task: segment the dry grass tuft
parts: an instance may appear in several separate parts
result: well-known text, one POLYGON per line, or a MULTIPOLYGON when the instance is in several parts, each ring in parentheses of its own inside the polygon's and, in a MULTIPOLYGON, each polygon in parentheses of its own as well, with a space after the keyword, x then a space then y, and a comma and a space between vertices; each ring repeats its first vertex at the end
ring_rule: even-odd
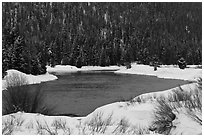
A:
POLYGON ((70 135, 71 134, 71 130, 67 125, 66 121, 63 121, 62 119, 58 119, 54 121, 51 126, 55 128, 57 130, 62 130, 63 134, 70 135))
POLYGON ((112 123, 111 124, 112 114, 110 114, 107 118, 103 118, 103 113, 101 112, 97 112, 99 113, 95 114, 89 122, 85 123, 86 126, 91 133, 89 134, 103 134, 106 132, 108 125, 109 127, 112 123))
POLYGON ((173 107, 162 97, 160 97, 157 101, 158 104, 156 108, 154 114, 155 112, 155 119, 153 123, 152 127, 150 127, 150 131, 155 131, 156 133, 163 134, 167 134, 165 135, 169 134, 170 131, 173 125, 172 126, 172 122, 176 117, 176 116, 173 112, 174 107, 173 107))
POLYGON ((183 108, 187 114, 186 115, 190 116, 192 119, 201 125, 202 125, 202 118, 200 114, 202 113, 202 79, 199 79, 198 83, 198 87, 189 91, 186 91, 184 90, 180 87, 172 92, 168 98, 161 97, 157 99, 157 106, 154 113, 155 113, 155 120, 150 128, 151 131, 154 131, 160 134, 169 134, 170 131, 172 127, 173 127, 172 122, 176 117, 175 113, 180 113, 180 112, 183 108))
POLYGON ((117 135, 118 134, 125 134, 128 129, 130 126, 129 122, 124 118, 122 119, 121 119, 119 123, 118 123, 116 128, 115 129, 112 133, 117 135))
POLYGON ((28 85, 28 81, 26 77, 26 76, 23 75, 19 73, 14 73, 10 74, 10 75, 5 77, 7 87, 13 87, 25 85, 28 85))
POLYGON ((18 127, 19 127, 23 124, 24 120, 20 117, 16 117, 12 115, 7 119, 2 121, 2 135, 11 135, 14 130, 18 127))

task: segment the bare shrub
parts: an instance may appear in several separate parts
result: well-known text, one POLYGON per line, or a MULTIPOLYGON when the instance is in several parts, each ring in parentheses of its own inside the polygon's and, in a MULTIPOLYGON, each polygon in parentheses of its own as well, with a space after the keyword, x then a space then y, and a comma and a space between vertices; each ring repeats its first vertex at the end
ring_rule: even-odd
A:
POLYGON ((191 91, 190 92, 191 98, 188 100, 184 101, 184 106, 186 109, 186 111, 188 115, 189 116, 195 121, 201 125, 202 125, 202 86, 200 87, 197 88, 199 89, 195 89, 191 91))
POLYGON ((189 92, 185 92, 179 85, 178 89, 172 90, 173 94, 172 98, 171 99, 173 100, 169 100, 173 102, 178 102, 182 101, 191 100, 191 94, 189 92))
POLYGON ((112 133, 115 134, 122 134, 126 133, 126 132, 129 127, 130 126, 128 121, 124 118, 122 119, 121 119, 119 123, 118 123, 116 128, 115 129, 112 133))
POLYGON ((15 127, 15 124, 14 119, 9 119, 9 120, 2 122, 2 134, 5 135, 11 135, 15 127))
POLYGON ((150 130, 149 132, 148 128, 140 127, 139 125, 137 126, 131 126, 131 124, 129 123, 127 119, 124 118, 119 121, 121 122, 118 122, 117 126, 113 132, 112 133, 112 134, 119 135, 137 135, 150 134, 150 130))
POLYGON ((199 86, 198 86, 201 90, 202 88, 202 77, 198 77, 196 80, 196 82, 197 82, 199 86))
POLYGON ((39 122, 40 121, 36 120, 37 126, 37 134, 44 135, 48 134, 49 135, 58 135, 57 128, 54 128, 54 130, 49 127, 46 121, 44 121, 44 124, 39 122))
POLYGON ((188 109, 186 110, 188 111, 186 111, 188 115, 189 116, 195 121, 202 126, 202 115, 196 115, 198 114, 193 111, 188 109))
POLYGON ((55 128, 55 130, 61 130, 59 129, 63 130, 63 133, 67 135, 70 135, 71 133, 71 129, 65 124, 67 124, 65 120, 64 122, 62 119, 57 119, 56 121, 55 119, 51 126, 55 128))
MULTIPOLYGON (((185 91, 180 87, 177 89, 173 90, 172 94, 167 98, 161 97, 158 99, 157 100, 157 106, 154 113, 155 113, 155 119, 151 128, 149 129, 152 131, 156 131, 157 133, 164 134, 169 134, 170 131, 173 126, 172 123, 176 116, 174 113, 175 112, 180 113, 181 109, 179 108, 185 109, 186 115, 190 116, 192 119, 201 125, 202 125, 202 119, 201 115, 202 111, 202 87, 198 82, 198 88, 192 89, 189 91, 185 91)), ((203 79, 199 80, 202 81, 202 80, 203 79)))
POLYGON ((133 128, 132 126, 128 132, 129 134, 134 135, 141 135, 150 134, 150 130, 148 128, 137 126, 133 126, 133 128))
POLYGON ((16 118, 16 117, 11 115, 8 119, 2 121, 2 134, 5 135, 11 135, 14 130, 18 127, 22 125, 24 121, 21 117, 16 118))
POLYGON ((174 107, 172 107, 169 103, 164 97, 161 97, 157 99, 157 106, 154 112, 155 118, 154 122, 153 120, 153 124, 150 128, 149 127, 150 131, 154 131, 160 134, 167 134, 165 135, 169 134, 170 131, 173 125, 172 126, 172 122, 176 117, 176 116, 173 112, 174 107))
POLYGON ((142 101, 140 97, 141 96, 139 96, 135 98, 130 101, 130 103, 139 102, 137 103, 142 103, 142 101))
MULTIPOLYGON (((192 116, 197 119, 197 116, 195 116, 195 111, 197 111, 201 113, 202 113, 202 86, 198 85, 198 88, 192 89, 191 90, 187 92, 188 91, 184 91, 180 86, 179 90, 175 90, 174 89, 173 94, 169 99, 170 101, 174 103, 177 108, 180 107, 182 107, 186 108, 187 113, 191 116, 192 116)), ((201 121, 202 121, 202 119, 198 120, 201 121)))
POLYGON ((23 75, 19 73, 13 73, 11 74, 6 76, 5 78, 6 82, 6 86, 9 87, 13 87, 17 86, 28 85, 28 81, 26 77, 26 76, 23 75))
POLYGON ((80 135, 86 135, 89 134, 85 131, 87 131, 87 127, 86 124, 88 123, 82 124, 81 119, 79 125, 75 126, 77 127, 79 132, 77 133, 80 135))
POLYGON ((111 125, 112 114, 111 114, 106 118, 103 119, 103 113, 101 112, 97 112, 99 113, 95 114, 89 122, 85 123, 86 126, 88 126, 88 128, 91 132, 91 134, 100 133, 106 133, 104 132, 108 129, 106 128, 111 125))

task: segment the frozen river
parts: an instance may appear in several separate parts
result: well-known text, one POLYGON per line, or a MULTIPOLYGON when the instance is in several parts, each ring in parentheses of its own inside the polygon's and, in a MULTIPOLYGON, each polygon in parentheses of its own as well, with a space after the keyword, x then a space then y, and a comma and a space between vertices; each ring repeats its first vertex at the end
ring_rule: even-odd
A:
POLYGON ((144 93, 159 91, 164 90, 171 88, 188 83, 187 81, 167 79, 161 79, 156 77, 150 76, 138 75, 130 74, 132 75, 124 74, 116 74, 112 72, 105 72, 93 71, 91 72, 85 72, 71 73, 57 74, 58 80, 46 82, 42 84, 42 90, 46 93, 46 97, 44 101, 50 106, 56 106, 53 113, 56 115, 60 114, 69 115, 84 116, 90 113, 96 109, 96 108, 101 106, 107 104, 119 101, 129 100, 132 98, 144 93))

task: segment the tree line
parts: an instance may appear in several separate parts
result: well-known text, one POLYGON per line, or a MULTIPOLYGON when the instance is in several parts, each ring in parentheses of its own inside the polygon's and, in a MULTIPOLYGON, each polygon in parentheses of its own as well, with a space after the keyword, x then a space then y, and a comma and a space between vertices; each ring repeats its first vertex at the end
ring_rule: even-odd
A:
POLYGON ((137 61, 139 63, 148 64, 156 58, 161 64, 176 64, 178 59, 183 56, 186 60, 187 64, 201 64, 202 54, 202 3, 197 2, 193 3, 159 3, 117 2, 118 3, 108 2, 84 2, 78 3, 72 2, 48 2, 44 3, 40 2, 25 3, 15 2, 3 2, 2 8, 2 71, 9 69, 16 69, 29 74, 41 74, 46 72, 46 65, 54 66, 58 64, 68 65, 73 65, 79 67, 87 65, 97 65, 101 66, 116 65, 125 65, 123 64, 137 61))

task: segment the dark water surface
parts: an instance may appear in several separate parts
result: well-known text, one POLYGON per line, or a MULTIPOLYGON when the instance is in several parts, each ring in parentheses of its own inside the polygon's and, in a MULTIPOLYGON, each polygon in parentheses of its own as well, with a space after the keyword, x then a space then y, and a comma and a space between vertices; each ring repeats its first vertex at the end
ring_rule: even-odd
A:
POLYGON ((127 100, 144 93, 152 92, 161 90, 165 90, 171 88, 188 83, 190 82, 179 80, 170 80, 157 78, 152 76, 120 74, 115 74, 112 72, 92 72, 86 73, 75 73, 57 74, 58 80, 46 82, 42 84, 42 89, 46 94, 45 103, 50 106, 55 106, 54 113, 55 115, 62 114, 72 114, 81 116, 85 116, 93 111, 98 107, 111 103, 118 101, 127 100))

